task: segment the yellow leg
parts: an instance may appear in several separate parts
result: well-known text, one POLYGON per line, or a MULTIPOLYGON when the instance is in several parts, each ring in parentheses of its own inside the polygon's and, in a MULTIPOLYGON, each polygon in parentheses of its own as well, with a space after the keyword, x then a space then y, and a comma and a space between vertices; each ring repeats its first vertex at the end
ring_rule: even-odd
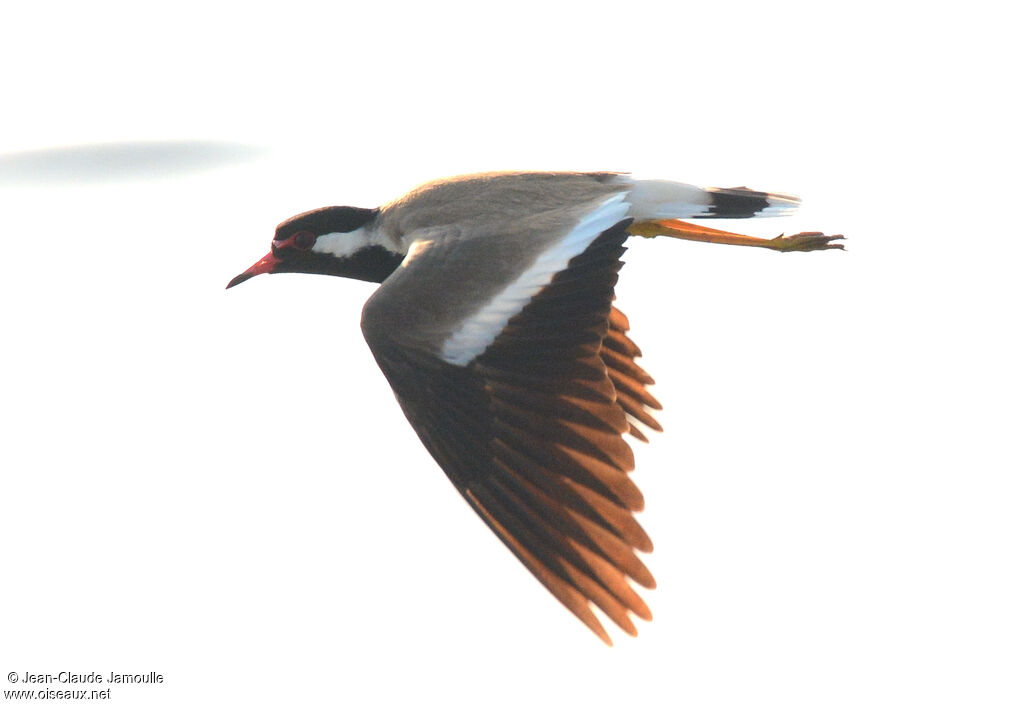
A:
POLYGON ((681 239, 720 244, 761 247, 767 248, 782 252, 823 250, 828 249, 845 249, 843 244, 832 241, 845 239, 842 235, 826 236, 819 232, 804 232, 789 236, 780 235, 774 238, 766 239, 719 230, 676 220, 637 221, 627 229, 630 234, 646 237, 666 236, 681 239))

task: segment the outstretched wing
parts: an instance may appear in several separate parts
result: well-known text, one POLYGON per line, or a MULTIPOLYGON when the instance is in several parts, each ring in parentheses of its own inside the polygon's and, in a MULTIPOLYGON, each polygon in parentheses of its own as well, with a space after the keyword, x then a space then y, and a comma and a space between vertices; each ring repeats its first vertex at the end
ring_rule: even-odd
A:
MULTIPOLYGON (((408 308, 393 308, 416 298, 408 291, 393 293, 389 287, 412 288, 422 279, 412 274, 385 283, 364 308, 364 334, 406 415, 429 451, 471 506, 522 562, 566 607, 608 644, 611 640, 591 609, 593 603, 626 632, 636 634, 631 614, 650 620, 651 612, 627 579, 649 589, 656 583, 635 551, 652 551, 652 543, 632 514, 643 508, 643 497, 627 473, 634 468, 634 455, 622 436, 640 424, 659 429, 649 411, 659 405, 644 387, 654 381, 634 362, 640 352, 628 337, 626 318, 611 305, 629 220, 621 220, 598 231, 534 293, 520 303, 509 287, 502 294, 518 308, 505 320, 485 312, 482 332, 463 335, 462 346, 481 346, 480 336, 501 323, 481 351, 467 360, 440 340, 431 345, 395 321, 408 321, 408 308)), ((435 275, 449 263, 450 287, 445 293, 418 291, 419 297, 467 297, 471 292, 459 291, 458 258, 442 252, 427 263, 410 260, 407 267, 430 267, 435 275)), ((492 304, 487 311, 500 310, 503 305, 492 304)))

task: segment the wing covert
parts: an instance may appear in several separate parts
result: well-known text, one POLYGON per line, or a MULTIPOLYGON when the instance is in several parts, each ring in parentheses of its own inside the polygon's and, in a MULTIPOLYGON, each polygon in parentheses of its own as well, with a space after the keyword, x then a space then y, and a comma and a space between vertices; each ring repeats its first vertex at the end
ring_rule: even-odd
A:
MULTIPOLYGON (((627 336, 628 322, 611 304, 629 219, 608 227, 514 315, 486 349, 466 365, 443 361, 430 346, 403 338, 403 328, 394 326, 385 306, 371 298, 364 310, 363 331, 403 410, 430 453, 481 518, 554 595, 605 642, 611 641, 589 605, 594 604, 627 633, 637 634, 630 615, 650 620, 650 610, 629 582, 653 589, 656 581, 635 552, 652 550, 652 542, 632 514, 643 507, 643 496, 627 473, 634 468, 634 455, 622 435, 629 431, 642 438, 637 423, 660 429, 648 410, 660 407, 644 386, 654 381, 634 362, 640 351, 627 336)), ((422 263, 437 272, 438 261, 422 263)))

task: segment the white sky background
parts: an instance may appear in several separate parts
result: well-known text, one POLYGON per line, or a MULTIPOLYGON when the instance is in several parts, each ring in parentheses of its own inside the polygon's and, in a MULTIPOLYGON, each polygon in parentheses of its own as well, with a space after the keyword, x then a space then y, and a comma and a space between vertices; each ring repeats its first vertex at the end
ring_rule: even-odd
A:
POLYGON ((1024 697, 1024 542, 1020 365, 1021 159, 1017 23, 984 1, 949 10, 918 3, 713 3, 515 4, 289 3, 273 11, 205 2, 154 5, 92 2, 8 8, 0 34, 0 152, 140 140, 220 140, 254 147, 253 158, 194 173, 175 166, 67 179, 0 154, 3 332, 0 365, 0 537, 0 672, 161 672, 165 685, 112 686, 117 703, 327 702, 858 703, 1019 703, 1024 697), (279 220, 327 203, 377 206, 429 178, 489 169, 610 169, 722 187, 740 185, 798 193, 806 204, 796 219, 740 222, 736 228, 759 236, 818 229, 847 234, 849 251, 791 255, 672 241, 633 243, 618 293, 657 385, 666 432, 638 451, 637 479, 647 498, 643 522, 655 541, 653 622, 608 650, 548 595, 463 503, 409 429, 359 333, 358 316, 370 284, 298 275, 261 277, 225 293, 225 283, 265 253, 279 220))

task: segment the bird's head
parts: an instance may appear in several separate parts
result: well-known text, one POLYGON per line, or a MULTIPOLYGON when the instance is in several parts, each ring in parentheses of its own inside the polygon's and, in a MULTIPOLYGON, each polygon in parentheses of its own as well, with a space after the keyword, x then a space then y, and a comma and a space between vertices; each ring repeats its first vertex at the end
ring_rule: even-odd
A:
POLYGON ((257 275, 288 272, 334 275, 380 283, 397 268, 404 256, 375 242, 369 227, 379 211, 375 209, 333 206, 309 211, 295 216, 281 223, 277 228, 269 253, 227 284, 228 289, 257 275))

